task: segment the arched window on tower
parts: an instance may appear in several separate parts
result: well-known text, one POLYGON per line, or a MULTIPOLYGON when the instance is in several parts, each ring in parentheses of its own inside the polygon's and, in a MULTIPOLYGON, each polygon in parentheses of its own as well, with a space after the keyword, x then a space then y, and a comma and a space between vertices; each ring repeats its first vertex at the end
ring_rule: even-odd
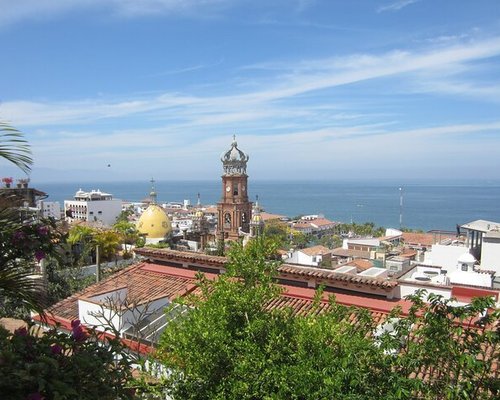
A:
POLYGON ((242 212, 241 217, 242 224, 248 223, 247 222, 247 216, 246 212, 242 212))
POLYGON ((224 216, 224 228, 231 228, 231 217, 230 213, 225 213, 224 216))
POLYGON ((238 195, 238 186, 239 185, 235 184, 233 186, 233 195, 236 196, 238 195))

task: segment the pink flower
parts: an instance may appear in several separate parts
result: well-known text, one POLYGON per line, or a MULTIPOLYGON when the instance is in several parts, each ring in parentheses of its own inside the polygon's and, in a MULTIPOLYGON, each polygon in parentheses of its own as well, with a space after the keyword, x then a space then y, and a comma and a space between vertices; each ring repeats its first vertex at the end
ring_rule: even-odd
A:
POLYGON ((21 241, 25 239, 26 238, 26 234, 22 231, 15 231, 13 237, 14 241, 21 241))
POLYGON ((72 330, 72 336, 75 341, 79 342, 83 341, 87 338, 87 334, 84 331, 81 325, 80 320, 76 319, 78 320, 74 320, 71 322, 72 330))
POLYGON ((36 393, 32 393, 27 396, 27 400, 42 400, 45 398, 38 392, 34 392, 36 393))
POLYGON ((63 348, 58 344, 53 344, 51 347, 51 353, 54 355, 58 355, 62 353, 63 348))
POLYGON ((38 234, 43 235, 41 236, 45 236, 47 235, 49 230, 48 231, 48 227, 44 226, 39 226, 37 230, 38 234))
POLYGON ((21 328, 17 328, 14 332, 14 335, 17 336, 22 336, 24 337, 28 335, 27 328, 25 327, 19 327, 21 328))
POLYGON ((44 252, 40 250, 37 250, 35 253, 35 257, 37 261, 38 262, 39 262, 43 259, 46 257, 44 256, 46 256, 44 252))

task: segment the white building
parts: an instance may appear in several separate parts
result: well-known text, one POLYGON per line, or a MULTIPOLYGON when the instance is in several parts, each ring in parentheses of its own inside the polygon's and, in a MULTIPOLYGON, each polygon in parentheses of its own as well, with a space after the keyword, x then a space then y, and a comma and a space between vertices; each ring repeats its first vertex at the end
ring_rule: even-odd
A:
POLYGON ((37 203, 37 207, 39 214, 42 218, 53 218, 56 220, 60 220, 61 218, 61 210, 60 203, 58 202, 49 202, 41 200, 40 199, 37 203))
POLYGON ((480 269, 495 271, 497 278, 500 278, 500 231, 490 231, 483 235, 482 239, 481 260, 480 269))
POLYGON ((310 266, 320 266, 323 261, 327 262, 331 262, 331 250, 323 246, 317 245, 309 248, 301 249, 291 252, 285 262, 310 266))
POLYGON ((81 189, 75 193, 74 200, 64 200, 64 210, 66 219, 70 221, 77 220, 93 222, 100 222, 105 225, 110 226, 114 224, 122 209, 122 201, 119 199, 113 199, 113 195, 99 191, 93 190, 90 192, 84 192, 81 189))

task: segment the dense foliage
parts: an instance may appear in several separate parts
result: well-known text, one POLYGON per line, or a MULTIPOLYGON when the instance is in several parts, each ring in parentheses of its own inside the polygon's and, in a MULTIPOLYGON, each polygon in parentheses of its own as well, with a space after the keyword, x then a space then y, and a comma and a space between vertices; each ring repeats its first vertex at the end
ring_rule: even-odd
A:
POLYGON ((133 393, 126 383, 132 380, 131 362, 118 339, 109 338, 99 341, 96 331, 84 331, 78 320, 72 322, 71 334, 60 333, 54 329, 42 334, 35 327, 18 329, 12 334, 0 327, 0 395, 3 400, 16 399, 68 399, 72 398, 93 400, 98 399, 122 399, 133 398, 133 393))
MULTIPOLYGON (((467 399, 494 398, 498 393, 498 377, 491 376, 492 364, 498 361, 499 333, 490 329, 483 330, 473 323, 481 312, 494 304, 491 299, 477 299, 468 307, 452 307, 450 303, 437 296, 431 296, 429 305, 422 300, 424 292, 414 296, 409 316, 401 317, 396 309, 389 319, 393 329, 387 331, 376 324, 368 311, 344 307, 331 300, 329 310, 325 312, 311 310, 307 315, 294 315, 291 309, 268 309, 269 303, 279 295, 280 290, 273 280, 274 263, 267 261, 266 254, 272 253, 274 247, 261 238, 244 248, 237 243, 231 250, 227 273, 214 281, 209 281, 200 276, 201 294, 184 302, 194 309, 170 323, 162 337, 158 354, 162 362, 171 372, 165 380, 165 389, 176 399, 313 399, 324 398, 347 399, 467 399)), ((498 312, 492 312, 481 321, 488 324, 498 321, 498 312)), ((319 303, 320 291, 315 306, 319 303)))

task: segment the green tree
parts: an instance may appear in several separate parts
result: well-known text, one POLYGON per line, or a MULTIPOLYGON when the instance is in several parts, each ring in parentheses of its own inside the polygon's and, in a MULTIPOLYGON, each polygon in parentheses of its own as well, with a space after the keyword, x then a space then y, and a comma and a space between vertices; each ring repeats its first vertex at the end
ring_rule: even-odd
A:
POLYGON ((127 220, 120 220, 113 225, 113 229, 118 232, 121 237, 121 241, 125 244, 125 250, 123 254, 124 258, 128 257, 130 253, 129 248, 130 245, 136 245, 140 237, 140 233, 137 229, 135 224, 127 220))
POLYGON ((267 260, 273 245, 261 237, 244 248, 238 243, 230 249, 227 273, 210 282, 199 274, 200 293, 182 301, 191 310, 169 323, 161 339, 157 355, 170 373, 161 387, 176 399, 414 399, 497 399, 500 387, 498 376, 494 373, 499 354, 499 333, 491 327, 498 323, 499 311, 492 312, 478 321, 478 316, 495 305, 493 299, 476 299, 467 307, 452 307, 451 302, 432 295, 424 302, 422 293, 412 297, 413 305, 408 316, 402 316, 397 308, 381 325, 375 322, 368 311, 341 306, 331 297, 328 310, 320 312, 319 304, 323 294, 318 290, 315 301, 306 315, 295 315, 291 309, 277 309, 269 305, 279 303, 280 288, 274 282, 276 264, 267 260), (474 321, 485 324, 489 329, 480 328, 474 321))
MULTIPOLYGON (((36 231, 29 231, 29 225, 20 219, 18 211, 11 208, 5 201, 0 206, 0 287, 0 302, 3 303, 7 300, 14 301, 41 312, 43 307, 39 293, 38 286, 30 276, 34 253, 31 248, 21 249, 24 245, 28 246, 29 235, 31 234, 31 239, 36 239, 36 231)), ((29 145, 20 132, 4 122, 0 122, 0 157, 15 165, 25 173, 29 173, 33 162, 29 145)))
POLYGON ((349 398, 377 398, 389 385, 391 374, 387 374, 387 359, 379 348, 365 337, 374 328, 368 312, 350 310, 332 303, 335 312, 324 314, 312 313, 301 318, 288 310, 268 310, 268 303, 280 295, 280 287, 273 282, 277 264, 268 260, 268 255, 273 253, 275 245, 264 237, 251 242, 245 249, 239 244, 233 245, 230 251, 227 273, 213 282, 198 277, 202 295, 190 298, 186 304, 194 308, 184 317, 172 321, 164 333, 159 348, 161 359, 171 373, 165 383, 175 399, 252 399, 349 398), (359 322, 355 327, 344 315, 355 311, 359 322))
POLYGON ((0 392, 4 400, 25 399, 110 399, 134 399, 133 392, 128 387, 132 379, 131 358, 118 338, 104 338, 102 334, 92 330, 88 331, 81 327, 80 321, 76 320, 71 322, 71 331, 69 335, 53 329, 42 333, 35 327, 17 329, 13 334, 0 327, 0 392))

